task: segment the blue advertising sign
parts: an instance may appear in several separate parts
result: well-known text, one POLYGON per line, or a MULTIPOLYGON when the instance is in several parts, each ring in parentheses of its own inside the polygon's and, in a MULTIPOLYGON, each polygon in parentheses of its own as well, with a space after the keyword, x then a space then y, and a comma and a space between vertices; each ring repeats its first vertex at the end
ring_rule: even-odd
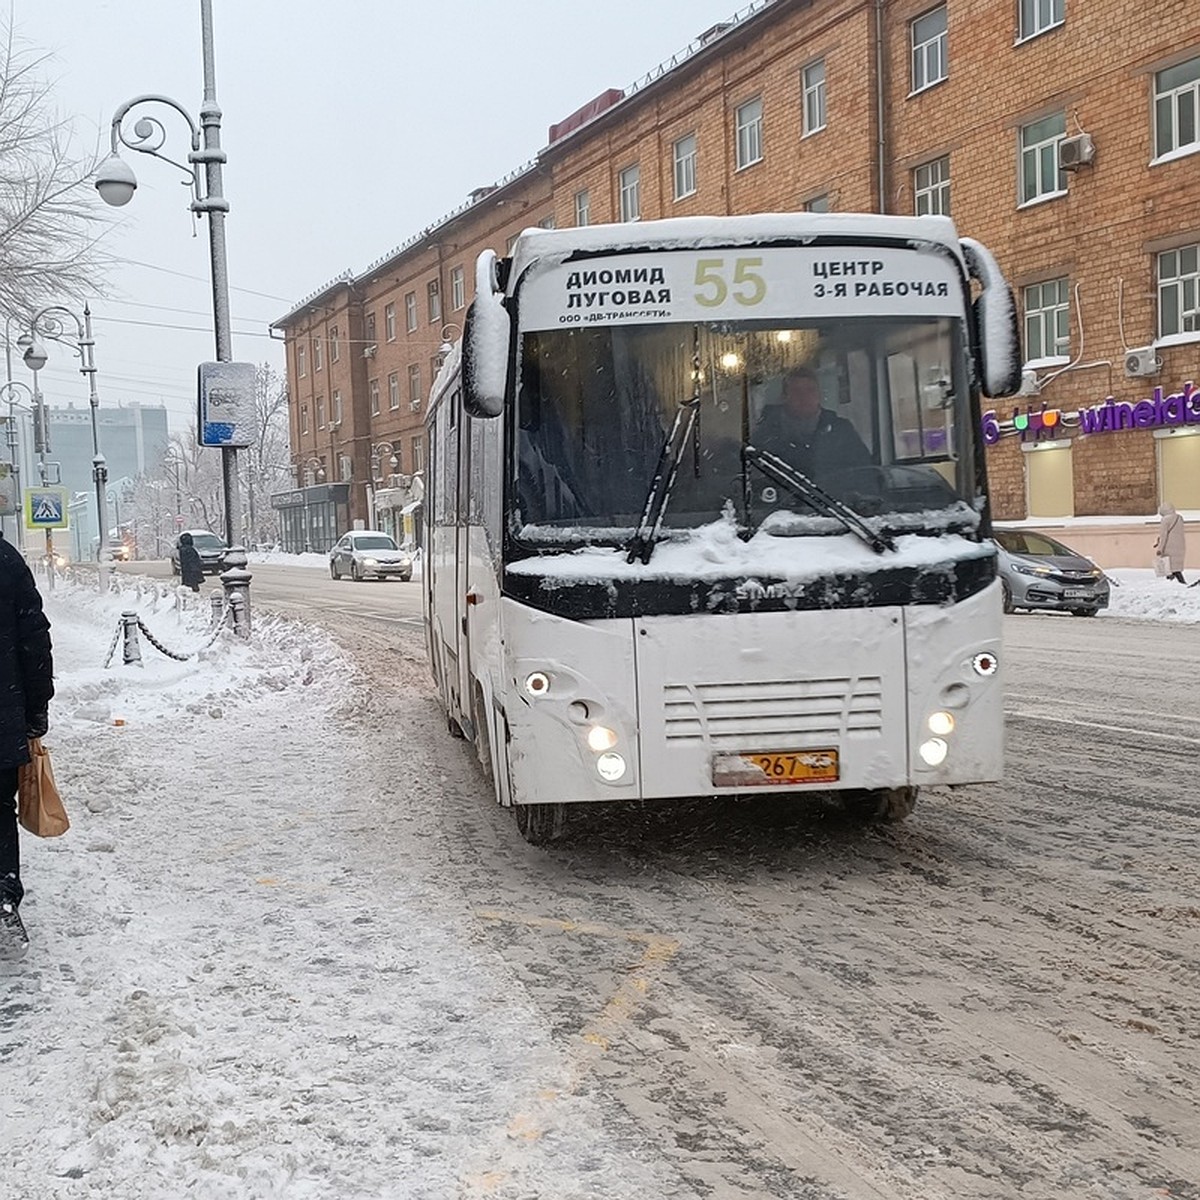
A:
POLYGON ((198 412, 197 433, 200 446, 242 448, 254 444, 256 423, 254 397, 256 369, 253 363, 219 362, 200 363, 198 374, 198 412))

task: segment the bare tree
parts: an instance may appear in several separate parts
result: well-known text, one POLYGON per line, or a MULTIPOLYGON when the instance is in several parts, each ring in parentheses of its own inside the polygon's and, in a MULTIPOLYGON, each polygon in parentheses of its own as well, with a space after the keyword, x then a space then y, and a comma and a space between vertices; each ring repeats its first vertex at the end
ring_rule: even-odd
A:
POLYGON ((48 60, 19 46, 10 18, 0 25, 0 312, 24 317, 46 302, 78 300, 95 291, 106 260, 97 243, 104 223, 90 183, 97 156, 79 155, 73 150, 71 124, 59 116, 50 102, 50 86, 42 76, 48 60))
POLYGON ((249 542, 275 541, 278 533, 276 512, 269 505, 270 494, 279 487, 290 471, 290 442, 288 416, 288 393, 285 379, 267 363, 258 365, 255 383, 256 441, 246 452, 249 531, 249 542))

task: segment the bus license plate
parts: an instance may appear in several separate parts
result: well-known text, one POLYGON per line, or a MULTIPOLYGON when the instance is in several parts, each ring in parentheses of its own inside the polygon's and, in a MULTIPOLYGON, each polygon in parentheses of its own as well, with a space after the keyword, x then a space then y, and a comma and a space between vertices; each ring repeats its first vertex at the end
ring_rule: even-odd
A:
POLYGON ((739 754, 715 754, 712 763, 712 778, 715 786, 764 786, 771 787, 835 782, 840 778, 838 749, 767 752, 747 752, 739 754))

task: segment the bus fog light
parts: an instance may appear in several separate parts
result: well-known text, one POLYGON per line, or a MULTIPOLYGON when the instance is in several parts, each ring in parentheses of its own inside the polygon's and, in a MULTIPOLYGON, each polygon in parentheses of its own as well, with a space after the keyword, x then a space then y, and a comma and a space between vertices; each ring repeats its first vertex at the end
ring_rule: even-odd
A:
POLYGON ((929 766, 938 766, 944 761, 948 753, 948 744, 940 738, 933 738, 923 742, 919 748, 919 753, 924 762, 929 766))
POLYGON ((975 655, 972 661, 972 667, 978 675, 986 677, 995 674, 999 665, 996 656, 986 651, 975 655))
POLYGON ((613 749, 619 740, 616 732, 603 726, 595 725, 588 730, 587 741, 590 749, 598 753, 613 749))
POLYGON ((955 719, 951 713, 944 711, 938 711, 931 714, 928 719, 928 728, 933 734, 943 737, 952 733, 955 728, 955 719))
POLYGON ((524 680, 524 689, 531 696, 541 696, 546 694, 550 687, 550 679, 544 672, 533 672, 524 680))
POLYGON ((608 752, 601 755, 597 760, 596 765, 598 772, 603 779, 610 782, 614 782, 620 779, 626 772, 626 761, 620 754, 608 752))

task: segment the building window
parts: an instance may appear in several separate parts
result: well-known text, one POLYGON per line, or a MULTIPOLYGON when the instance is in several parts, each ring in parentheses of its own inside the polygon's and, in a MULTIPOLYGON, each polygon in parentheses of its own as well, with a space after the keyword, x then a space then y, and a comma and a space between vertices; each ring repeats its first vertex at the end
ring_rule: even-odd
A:
POLYGON ((400 392, 398 375, 397 371, 389 374, 388 380, 389 410, 398 410, 400 406, 400 392))
POLYGON ((826 213, 831 211, 831 200, 829 194, 823 194, 808 200, 805 204, 805 211, 816 213, 826 213))
POLYGON ((320 337, 313 339, 313 365, 314 373, 323 370, 323 345, 320 337))
POLYGON ((1069 357, 1069 285, 1067 279, 1063 278, 1025 287, 1024 292, 1025 327, 1025 354, 1027 362, 1069 357))
POLYGON ((339 454, 339 476, 342 481, 349 481, 352 477, 352 461, 350 457, 344 454, 339 454))
POLYGON ((394 303, 390 303, 385 306, 385 337, 388 342, 394 342, 396 339, 396 316, 394 303))
POLYGON ((1020 203, 1024 204, 1066 193, 1066 177, 1058 163, 1058 146, 1065 136, 1065 113, 1058 113, 1022 127, 1020 131, 1020 203))
POLYGON ((452 269, 451 274, 451 291, 452 311, 462 310, 466 304, 465 279, 464 269, 461 265, 452 269))
POLYGON ((619 204, 620 220, 625 223, 640 220, 640 166, 635 164, 619 172, 619 204))
POLYGON ((549 214, 538 221, 538 227, 544 229, 551 230, 556 227, 555 218, 553 214, 549 214))
POLYGON ((302 405, 300 411, 300 433, 305 434, 309 432, 309 410, 307 405, 302 405))
POLYGON ((576 192, 574 197, 575 225, 581 227, 590 225, 590 194, 587 188, 576 192))
POLYGON ((416 292, 407 292, 404 297, 406 326, 407 332, 414 332, 418 326, 418 314, 416 292))
POLYGON ((737 107, 735 114, 735 141, 736 169, 741 169, 761 161, 763 155, 762 132, 762 99, 755 99, 737 107))
POLYGON ((913 172, 914 206, 915 215, 950 215, 950 180, 949 157, 946 156, 916 167, 913 172))
POLYGON ((378 378, 369 381, 369 398, 370 414, 377 417, 380 413, 380 392, 378 378))
POLYGON ((1020 0, 1020 40, 1033 37, 1064 22, 1064 0, 1020 0))
POLYGON ((805 67, 802 74, 803 88, 803 126, 802 135, 807 136, 823 129, 826 124, 826 97, 825 66, 823 58, 805 67))
POLYGON ((697 139, 695 134, 690 134, 674 142, 674 198, 678 200, 693 194, 697 191, 696 173, 697 139))
POLYGON ((421 373, 419 364, 410 364, 407 370, 410 408, 417 409, 421 402, 421 373))
POLYGON ((339 331, 337 326, 332 326, 330 330, 329 338, 330 358, 331 362, 338 362, 340 358, 340 354, 339 331))
POLYGON ((331 403, 331 422, 336 427, 342 423, 343 413, 342 400, 340 390, 334 390, 332 394, 331 403))
POLYGON ((423 470, 423 438, 419 436, 412 437, 411 448, 411 454, 412 470, 414 474, 423 470))
POLYGON ((427 282, 427 302, 428 318, 430 323, 436 323, 440 321, 442 316, 440 289, 440 283, 438 279, 434 279, 427 282))
POLYGON ((326 427, 324 397, 318 397, 315 402, 317 429, 323 429, 326 427))
POLYGON ((917 18, 911 24, 912 66, 912 92, 918 92, 948 78, 947 17, 947 7, 943 5, 917 18))
POLYGON ((1200 57, 1155 74, 1155 155, 1159 158, 1178 152, 1200 150, 1200 57))
POLYGON ((1159 337, 1200 333, 1200 245, 1196 244, 1158 254, 1159 302, 1159 337))
POLYGON ((376 345, 376 324, 375 313, 367 313, 364 319, 364 329, 366 349, 368 356, 374 353, 376 345))
POLYGON ((297 372, 300 377, 305 377, 307 373, 306 366, 306 353, 304 345, 298 345, 296 349, 297 372))

